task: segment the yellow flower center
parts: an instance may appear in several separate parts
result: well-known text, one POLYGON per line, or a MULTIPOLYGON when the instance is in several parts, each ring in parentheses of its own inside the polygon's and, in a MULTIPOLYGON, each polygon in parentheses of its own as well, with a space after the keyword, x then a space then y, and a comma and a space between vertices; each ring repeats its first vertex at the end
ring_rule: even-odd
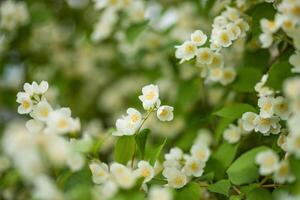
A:
POLYGON ((133 114, 131 117, 131 119, 133 122, 137 122, 140 118, 137 114, 133 114))
POLYGON ((147 100, 152 100, 154 98, 155 94, 153 91, 151 91, 149 92, 145 95, 147 100))
POLYGON ((195 50, 195 46, 191 44, 185 46, 185 51, 188 53, 193 53, 195 50))
POLYGON ((58 127, 61 129, 63 129, 67 128, 68 124, 66 120, 65 119, 61 119, 58 123, 58 127))
POLYGON ((30 106, 30 102, 26 100, 25 99, 22 103, 22 105, 24 109, 28 109, 30 106))

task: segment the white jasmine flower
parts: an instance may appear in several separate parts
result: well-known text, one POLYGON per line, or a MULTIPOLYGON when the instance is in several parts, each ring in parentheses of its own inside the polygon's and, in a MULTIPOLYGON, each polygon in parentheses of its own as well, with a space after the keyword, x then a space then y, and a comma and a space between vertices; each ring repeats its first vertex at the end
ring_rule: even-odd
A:
POLYGON ((40 121, 33 119, 29 120, 28 120, 25 125, 29 132, 33 133, 37 133, 41 132, 44 127, 44 124, 40 121))
POLYGON ((239 26, 235 23, 230 23, 228 25, 227 23, 226 29, 230 32, 231 32, 232 37, 233 35, 232 39, 235 40, 241 35, 241 30, 239 26))
POLYGON ((160 121, 172 121, 174 116, 173 113, 174 108, 170 106, 160 106, 157 111, 157 116, 160 121))
POLYGON ((291 181, 295 180, 295 177, 291 175, 289 163, 287 160, 284 160, 279 163, 278 167, 274 173, 274 181, 281 184, 288 182, 287 183, 293 182, 291 181))
POLYGON ((238 10, 234 8, 227 6, 225 11, 222 12, 223 17, 224 16, 231 21, 237 21, 235 20, 239 19, 239 17, 240 15, 238 10))
POLYGON ((127 135, 133 135, 137 130, 140 126, 142 121, 142 117, 141 113, 137 110, 133 108, 129 108, 128 110, 127 108, 127 114, 128 115, 124 116, 116 121, 116 125, 117 131, 112 134, 116 136, 127 135))
POLYGON ((174 168, 167 168, 166 171, 166 177, 168 182, 168 186, 178 189, 183 187, 187 182, 187 178, 184 173, 174 168))
POLYGON ((220 30, 218 31, 217 31, 215 40, 217 44, 221 45, 223 47, 229 47, 232 43, 233 36, 231 32, 227 30, 220 30))
POLYGON ((11 31, 12 31, 18 27, 24 25, 28 22, 29 18, 28 10, 25 2, 16 2, 8 0, 1 3, 0 10, 0 16, 1 20, 0 24, 1 28, 11 31))
POLYGON ((226 85, 232 83, 234 80, 236 76, 236 72, 234 68, 230 67, 227 67, 223 69, 222 77, 221 77, 220 81, 222 85, 226 85))
POLYGON ((212 67, 214 68, 210 68, 209 71, 209 80, 216 82, 216 81, 220 81, 223 75, 223 68, 219 67, 212 67))
POLYGON ((273 37, 272 34, 268 33, 262 33, 261 35, 260 33, 259 39, 262 45, 262 48, 266 48, 270 47, 273 41, 273 37))
POLYGON ((296 53, 292 55, 289 59, 289 63, 294 66, 294 69, 293 67, 292 72, 296 73, 300 73, 300 52, 296 52, 296 53))
POLYGON ((159 95, 159 89, 157 85, 149 84, 151 85, 144 86, 142 89, 142 95, 139 96, 139 99, 142 101, 144 109, 147 110, 151 109, 152 108, 158 104, 160 104, 159 95))
POLYGON ((260 108, 260 116, 264 118, 269 118, 273 116, 274 112, 273 106, 274 102, 274 98, 272 97, 261 97, 261 99, 260 97, 258 101, 258 105, 260 108))
POLYGON ((212 53, 212 61, 209 65, 210 68, 216 67, 217 68, 222 68, 224 65, 224 59, 222 54, 221 53, 213 52, 212 53))
POLYGON ((210 153, 211 153, 209 148, 206 146, 202 145, 202 146, 195 144, 191 147, 191 155, 195 158, 203 162, 205 162, 209 159, 210 153))
POLYGON ((287 120, 290 115, 289 105, 287 100, 283 97, 279 96, 274 99, 273 105, 274 113, 282 119, 285 120, 287 120))
POLYGON ((231 144, 237 143, 240 140, 241 136, 241 132, 240 128, 232 124, 230 124, 228 129, 225 130, 223 136, 226 141, 231 144))
POLYGON ((34 179, 34 189, 33 194, 34 198, 38 199, 51 200, 63 200, 64 198, 62 192, 58 190, 58 189, 53 181, 48 177, 44 175, 42 175, 34 179))
POLYGON ((27 114, 31 112, 33 108, 33 103, 30 97, 27 93, 21 92, 20 91, 17 95, 17 99, 16 101, 20 104, 18 108, 18 113, 21 114, 27 114))
POLYGON ((117 163, 112 163, 110 166, 110 171, 113 178, 116 183, 122 188, 127 189, 131 188, 135 185, 136 179, 136 177, 132 171, 132 170, 121 164, 117 163))
POLYGON ((255 86, 255 91, 259 93, 258 95, 259 97, 268 96, 272 96, 274 92, 272 89, 266 86, 265 85, 268 79, 268 74, 264 74, 266 75, 263 75, 260 81, 261 82, 258 82, 255 86))
POLYGON ((102 184, 106 182, 108 180, 109 176, 109 170, 107 164, 103 163, 93 162, 90 165, 89 163, 89 167, 92 173, 92 178, 94 183, 97 184, 102 184))
POLYGON ((31 83, 33 84, 25 83, 23 89, 24 87, 24 90, 27 94, 31 96, 32 95, 36 95, 34 94, 40 95, 45 94, 48 89, 48 82, 44 81, 40 81, 42 82, 39 84, 38 84, 34 81, 31 83))
POLYGON ((294 78, 290 78, 285 81, 283 85, 283 89, 285 94, 288 98, 295 99, 300 98, 300 79, 297 77, 292 77, 294 78))
POLYGON ((73 120, 71 117, 71 110, 68 108, 60 108, 62 109, 55 110, 50 113, 47 122, 47 127, 48 127, 50 132, 58 133, 59 134, 63 134, 71 131, 73 127, 73 120))
POLYGON ((278 169, 279 163, 279 158, 277 154, 272 150, 267 150, 262 152, 261 152, 257 154, 255 159, 256 163, 260 166, 259 171, 261 175, 268 175, 274 172, 278 169))
POLYGON ((148 200, 172 200, 172 195, 171 191, 167 188, 156 186, 152 186, 149 191, 149 193, 148 200))
POLYGON ((67 164, 71 170, 71 171, 75 172, 78 171, 83 168, 85 162, 84 158, 81 154, 77 153, 72 153, 68 156, 67 160, 67 164))
POLYGON ((279 29, 279 25, 280 24, 276 23, 276 21, 272 21, 264 18, 260 20, 260 24, 262 29, 264 33, 274 33, 279 29))
POLYGON ((183 152, 180 148, 176 147, 172 148, 171 148, 169 153, 165 154, 165 159, 168 160, 179 160, 183 158, 183 152))
POLYGON ((287 145, 287 136, 283 134, 280 134, 277 141, 277 145, 283 149, 285 151, 287 151, 288 150, 287 145))
POLYGON ((254 130, 256 126, 255 121, 256 116, 257 118, 257 114, 252 112, 247 112, 243 114, 242 119, 243 126, 244 130, 250 132, 254 130))
POLYGON ((200 30, 196 30, 195 32, 191 34, 191 41, 195 43, 197 46, 201 46, 204 45, 207 39, 207 36, 200 30))
POLYGON ((45 122, 48 120, 49 115, 52 111, 53 110, 49 103, 45 100, 43 100, 38 103, 38 104, 33 107, 33 112, 32 110, 31 116, 35 119, 45 122))
POLYGON ((154 169, 150 164, 149 162, 145 161, 144 162, 143 160, 138 162, 138 167, 135 172, 138 178, 139 177, 143 177, 144 179, 144 183, 148 182, 154 177, 155 173, 154 169))
POLYGON ((262 133, 264 135, 269 135, 272 128, 276 129, 279 125, 278 121, 279 122, 280 121, 279 118, 275 117, 269 118, 262 118, 262 117, 258 115, 255 119, 254 122, 255 125, 256 123, 255 131, 258 132, 262 133))
POLYGON ((201 146, 209 146, 213 143, 213 139, 212 134, 208 129, 199 129, 197 132, 197 136, 195 140, 194 144, 201 146))
POLYGON ((175 54, 176 58, 181 59, 180 63, 184 63, 182 62, 190 60, 195 57, 197 49, 197 45, 194 42, 190 41, 185 41, 182 45, 176 46, 175 45, 176 50, 175 54))
POLYGON ((197 62, 199 62, 201 64, 205 64, 207 65, 212 63, 213 58, 213 54, 211 50, 209 48, 205 47, 203 48, 199 48, 196 53, 197 58, 197 62))
MULTIPOLYGON (((288 152, 292 153, 293 155, 294 153, 297 158, 300 158, 300 134, 289 134, 289 136, 287 138, 287 146, 288 152)), ((299 124, 299 121, 298 122, 299 124)))
POLYGON ((183 168, 184 173, 188 176, 200 177, 203 173, 204 172, 203 170, 205 166, 205 162, 204 162, 193 157, 188 157, 186 160, 186 162, 183 168))

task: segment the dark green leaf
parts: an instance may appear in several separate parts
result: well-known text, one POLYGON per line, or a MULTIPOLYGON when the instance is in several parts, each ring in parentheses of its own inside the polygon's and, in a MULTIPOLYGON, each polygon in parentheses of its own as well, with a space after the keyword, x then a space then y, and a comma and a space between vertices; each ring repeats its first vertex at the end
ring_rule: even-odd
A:
POLYGON ((269 71, 268 73, 269 75, 268 81, 267 81, 266 85, 276 90, 281 90, 282 84, 284 80, 288 77, 292 75, 291 68, 291 66, 288 61, 282 61, 284 62, 279 62, 273 65, 272 66, 269 71))
POLYGON ((144 159, 145 154, 145 150, 147 138, 150 132, 150 130, 149 129, 145 129, 143 130, 139 133, 137 135, 135 139, 137 144, 137 146, 141 154, 141 158, 144 159))
POLYGON ((272 200, 272 196, 268 190, 263 188, 256 188, 252 190, 245 196, 247 196, 247 200, 272 200))
POLYGON ((242 67, 238 69, 238 75, 237 79, 233 85, 233 87, 236 91, 241 92, 252 92, 254 91, 254 87, 257 82, 259 82, 260 79, 262 75, 261 71, 259 69, 251 67, 242 67))
POLYGON ((114 155, 115 161, 120 162, 118 163, 126 164, 132 157, 134 153, 135 149, 135 141, 134 136, 123 136, 119 137, 116 143, 114 151, 114 155))

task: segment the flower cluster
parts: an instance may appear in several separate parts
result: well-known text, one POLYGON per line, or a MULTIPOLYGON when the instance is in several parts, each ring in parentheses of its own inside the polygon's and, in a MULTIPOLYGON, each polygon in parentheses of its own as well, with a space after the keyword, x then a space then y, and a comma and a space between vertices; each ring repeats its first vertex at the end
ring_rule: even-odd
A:
MULTIPOLYGON (((153 167, 148 161, 141 160, 137 164, 137 168, 132 170, 132 168, 122 164, 114 162, 109 166, 105 163, 98 161, 92 161, 89 166, 92 173, 92 177, 93 181, 98 187, 99 195, 103 197, 103 199, 108 199, 112 197, 121 189, 130 189, 135 186, 140 178, 143 178, 143 183, 142 188, 147 189, 146 183, 152 180, 158 171, 158 168, 153 167)), ((156 192, 150 190, 149 199, 153 196, 157 195, 156 192)), ((167 194, 166 195, 170 196, 171 194, 166 190, 167 194)), ((159 187, 160 190, 165 190, 163 187, 159 187)))
POLYGON ((168 154, 165 154, 165 160, 163 163, 163 176, 167 179, 169 187, 177 188, 181 188, 187 184, 192 177, 200 177, 204 172, 204 168, 210 156, 211 152, 209 146, 211 141, 210 138, 210 134, 206 132, 202 132, 198 137, 193 145, 190 150, 190 154, 184 154, 182 150, 178 147, 172 148, 168 154))
POLYGON ((279 156, 272 150, 267 150, 261 152, 256 155, 255 161, 259 166, 259 170, 260 174, 265 176, 273 174, 273 178, 275 182, 282 184, 287 182, 291 182, 295 180, 295 178, 291 173, 289 164, 288 160, 284 159, 281 161, 279 161, 279 156))
POLYGON ((138 0, 116 0, 112 1, 108 0, 94 0, 95 4, 95 6, 94 6, 96 10, 104 10, 101 15, 101 16, 96 24, 95 24, 93 33, 92 33, 91 37, 94 42, 98 42, 105 39, 110 36, 110 35, 113 31, 113 29, 117 22, 119 18, 119 15, 121 11, 127 16, 130 21, 136 23, 141 22, 146 19, 145 18, 145 8, 144 1, 138 0))
POLYGON ((259 98, 258 100, 259 114, 252 112, 247 112, 243 114, 242 119, 243 123, 243 127, 246 131, 250 132, 254 130, 255 132, 259 132, 266 136, 273 134, 280 134, 281 130, 280 120, 287 120, 290 115, 290 110, 289 105, 287 99, 282 96, 275 96, 275 92, 271 89, 265 85, 265 84, 269 76, 264 75, 259 83, 256 84, 255 89, 258 93, 259 98))
POLYGON ((116 121, 116 131, 112 134, 116 136, 129 135, 133 135, 138 132, 151 113, 156 110, 156 114, 158 119, 161 121, 172 121, 174 116, 173 113, 174 108, 170 106, 165 105, 161 105, 161 102, 159 98, 159 89, 157 85, 149 84, 151 85, 144 86, 142 89, 142 95, 139 96, 139 99, 142 101, 143 107, 147 112, 147 114, 143 117, 141 113, 137 110, 133 108, 128 108, 127 111, 127 115, 121 118, 116 121))
POLYGON ((207 37, 201 30, 197 30, 191 34, 190 40, 184 42, 182 45, 176 46, 176 58, 181 59, 180 63, 190 60, 196 57, 197 65, 201 67, 202 71, 202 76, 207 78, 207 81, 214 82, 219 82, 223 85, 226 85, 234 81, 236 74, 235 69, 231 67, 224 67, 224 60, 223 56, 220 52, 223 47, 228 47, 236 40, 245 36, 246 32, 249 28, 248 23, 244 19, 240 17, 239 11, 231 7, 227 7, 226 10, 221 13, 221 15, 216 17, 212 26, 213 28, 211 34, 209 47, 203 47, 207 41, 207 37))
MULTIPOLYGON (((293 43, 297 51, 290 57, 289 61, 294 67, 291 71, 295 73, 300 73, 300 55, 298 51, 300 49, 299 30, 300 21, 299 17, 300 3, 299 1, 295 1, 283 0, 277 7, 277 12, 275 16, 274 20, 269 20, 265 18, 260 21, 261 28, 263 32, 259 38, 262 44, 262 48, 267 48, 271 46, 274 40, 274 35, 276 35, 280 29, 286 33, 288 37, 293 39, 293 43)), ((288 40, 290 39, 285 39, 288 40)))
POLYGON ((71 111, 69 108, 65 107, 57 109, 53 109, 45 97, 45 94, 48 89, 48 84, 46 81, 42 81, 39 85, 35 81, 31 84, 27 83, 24 84, 24 91, 17 94, 17 99, 16 101, 20 104, 18 108, 18 113, 23 114, 29 114, 33 119, 29 120, 26 124, 30 131, 39 132, 44 129, 45 133, 60 134, 64 134, 78 131, 80 128, 80 123, 78 118, 75 119, 71 117, 71 111))
POLYGON ((12 31, 23 25, 25 25, 29 20, 29 16, 26 4, 25 2, 16 2, 9 0, 8 1, 4 1, 0 6, 0 20, 1 18, 0 24, 0 28, 1 28, 8 31, 12 31))

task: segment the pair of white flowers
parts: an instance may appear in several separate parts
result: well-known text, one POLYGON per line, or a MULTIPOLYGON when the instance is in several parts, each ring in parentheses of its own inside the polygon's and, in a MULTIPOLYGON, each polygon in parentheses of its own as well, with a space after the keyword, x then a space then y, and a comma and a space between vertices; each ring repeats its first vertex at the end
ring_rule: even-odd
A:
POLYGON ((268 150, 261 152, 256 155, 255 161, 259 166, 259 172, 260 174, 265 176, 273 174, 274 181, 278 183, 282 183, 291 182, 296 179, 295 178, 291 173, 289 164, 288 160, 285 160, 279 161, 279 156, 272 150, 268 150))
POLYGON ((159 89, 157 85, 150 84, 142 88, 142 95, 139 96, 139 99, 142 101, 143 107, 147 112, 147 116, 143 116, 139 111, 133 108, 131 108, 127 109, 127 115, 124 116, 116 121, 116 125, 117 131, 112 134, 116 136, 128 135, 132 135, 136 133, 141 127, 147 118, 149 114, 155 110, 156 110, 156 114, 158 119, 161 121, 169 121, 173 120, 174 117, 173 112, 174 108, 170 106, 165 105, 161 105, 161 102, 159 98, 159 89))

